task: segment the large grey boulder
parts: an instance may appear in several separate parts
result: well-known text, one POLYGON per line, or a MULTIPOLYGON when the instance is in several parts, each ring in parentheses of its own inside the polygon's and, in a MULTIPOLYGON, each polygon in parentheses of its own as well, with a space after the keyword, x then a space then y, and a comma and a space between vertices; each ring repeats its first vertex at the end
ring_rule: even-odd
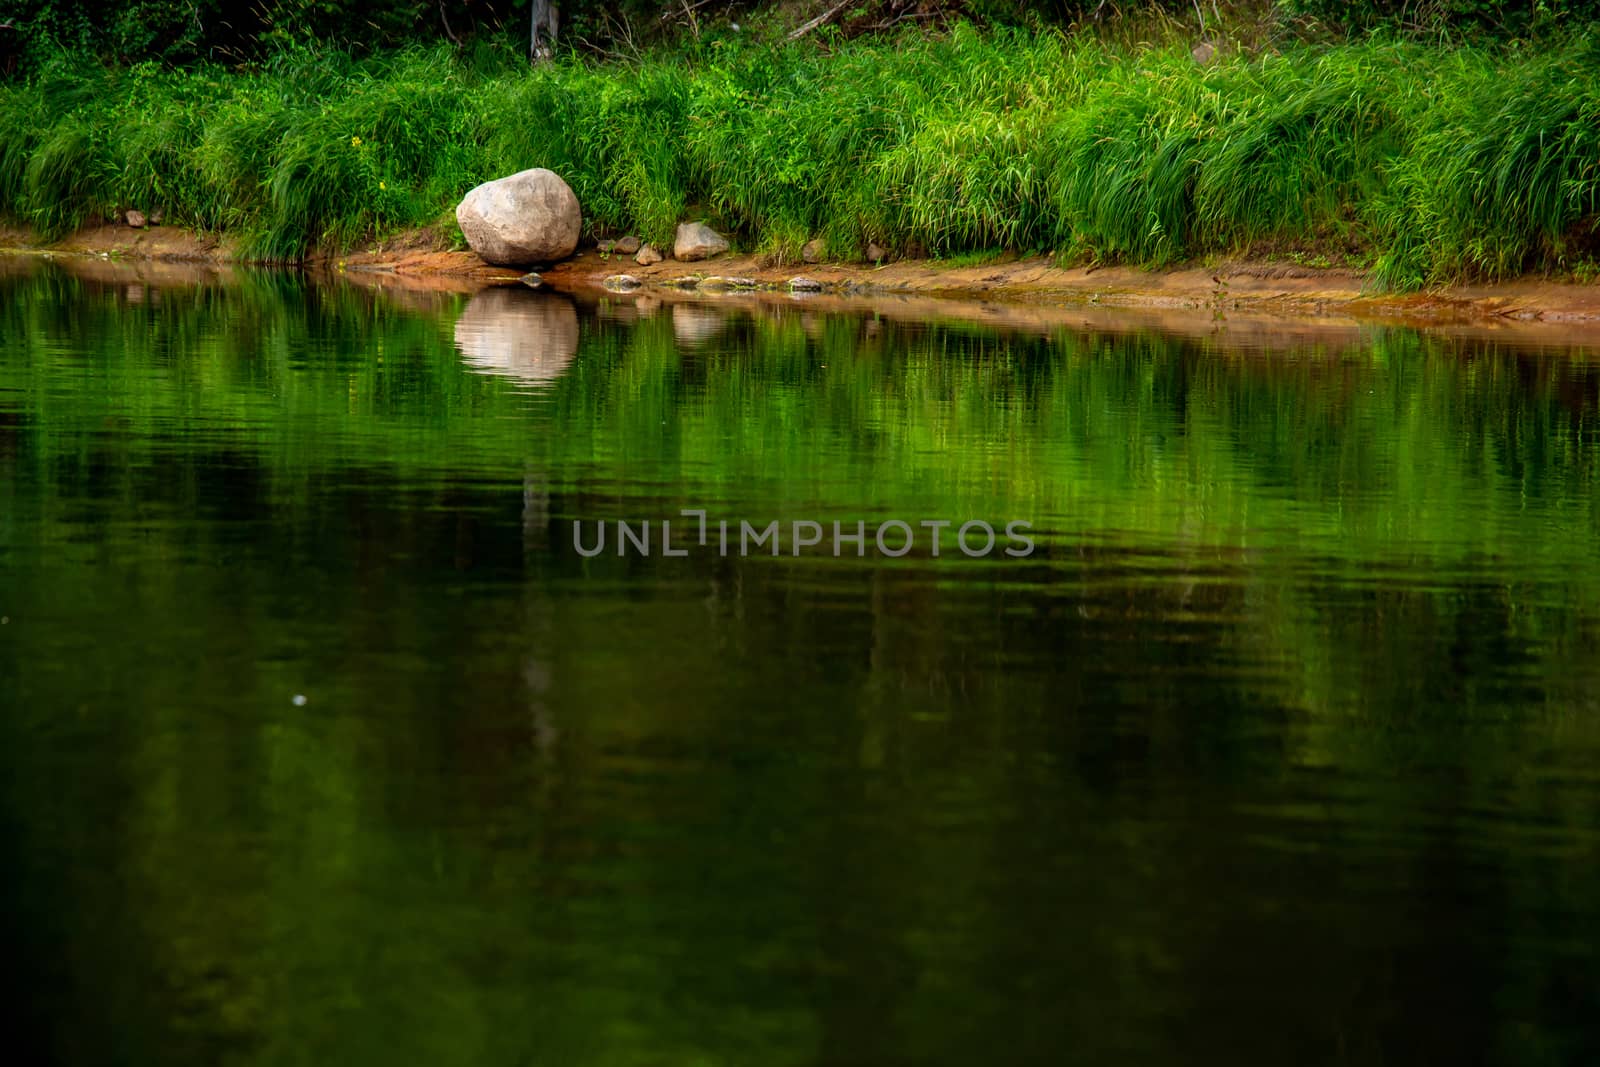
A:
POLYGON ((576 248, 582 224, 581 208, 575 194, 557 174, 542 168, 534 168, 477 186, 469 192, 456 209, 457 221, 470 246, 486 263, 499 266, 519 266, 557 261, 570 256, 576 248))
POLYGON ((727 252, 730 246, 728 241, 718 233, 702 223, 681 223, 677 228, 674 246, 674 257, 680 261, 692 261, 704 259, 727 252))

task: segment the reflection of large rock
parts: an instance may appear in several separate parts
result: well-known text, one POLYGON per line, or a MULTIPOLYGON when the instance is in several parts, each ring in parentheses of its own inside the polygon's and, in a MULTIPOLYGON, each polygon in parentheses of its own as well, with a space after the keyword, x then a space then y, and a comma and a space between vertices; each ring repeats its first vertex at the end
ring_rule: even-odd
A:
POLYGON ((681 346, 694 347, 702 345, 714 338, 726 324, 726 316, 720 312, 707 307, 688 304, 675 304, 672 309, 672 322, 675 339, 681 346))
POLYGON ((482 291, 470 301, 455 325, 455 342, 465 363, 476 371, 504 376, 529 384, 549 383, 558 378, 572 361, 578 348, 579 326, 576 309, 570 300, 558 294, 510 288, 494 288, 482 291))
POLYGON ((581 227, 581 209, 575 194, 559 176, 547 169, 535 168, 477 186, 468 193, 455 210, 458 223, 472 250, 488 263, 500 266, 517 266, 561 260, 571 255, 577 246, 581 227))

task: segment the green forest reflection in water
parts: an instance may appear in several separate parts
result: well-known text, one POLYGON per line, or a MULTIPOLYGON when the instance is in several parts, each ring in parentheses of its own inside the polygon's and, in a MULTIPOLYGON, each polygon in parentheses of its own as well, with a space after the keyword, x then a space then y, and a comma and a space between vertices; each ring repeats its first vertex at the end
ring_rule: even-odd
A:
POLYGON ((393 295, 268 273, 213 285, 11 262, 0 273, 0 675, 7 941, 28 978, 13 1030, 65 1062, 704 1064, 1594 1062, 1600 1001, 1600 663, 1600 367, 1585 350, 1512 351, 1485 341, 1371 327, 1264 337, 1228 327, 1189 338, 1114 321, 1004 331, 771 304, 585 303, 527 292, 393 295), (1040 545, 1030 560, 853 556, 579 558, 570 522, 673 518, 685 506, 749 520, 1027 519, 1040 545))

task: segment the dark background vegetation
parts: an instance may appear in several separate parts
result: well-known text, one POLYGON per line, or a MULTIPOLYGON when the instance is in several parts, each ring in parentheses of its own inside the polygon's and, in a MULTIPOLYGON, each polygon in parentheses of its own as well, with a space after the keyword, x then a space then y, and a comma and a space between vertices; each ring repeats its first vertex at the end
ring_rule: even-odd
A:
MULTIPOLYGON (((50 56, 68 53, 118 65, 151 60, 180 64, 203 60, 236 64, 255 60, 286 46, 328 47, 360 54, 433 41, 526 47, 529 0, 260 0, 244 5, 227 0, 0 0, 0 72, 14 75, 32 70, 50 56)), ((1299 0, 1218 3, 1212 0, 862 0, 841 10, 833 20, 847 36, 911 23, 935 26, 960 18, 989 24, 1067 27, 1127 17, 1163 18, 1213 26, 1244 9, 1258 22, 1264 17, 1306 33, 1356 33, 1378 30, 1451 37, 1523 35, 1600 14, 1600 0, 1299 0)), ((695 34, 714 18, 742 17, 797 25, 836 6, 831 2, 764 4, 717 0, 561 0, 562 42, 575 49, 597 51, 654 43, 685 33, 695 34)))

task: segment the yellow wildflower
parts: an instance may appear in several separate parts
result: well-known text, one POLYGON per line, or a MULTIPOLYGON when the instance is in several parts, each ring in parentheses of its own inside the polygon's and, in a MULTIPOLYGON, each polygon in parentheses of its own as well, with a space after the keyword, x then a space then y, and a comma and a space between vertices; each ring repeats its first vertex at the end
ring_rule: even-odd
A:
POLYGON ((351 141, 351 145, 354 147, 359 147, 362 142, 360 136, 352 136, 351 141))

